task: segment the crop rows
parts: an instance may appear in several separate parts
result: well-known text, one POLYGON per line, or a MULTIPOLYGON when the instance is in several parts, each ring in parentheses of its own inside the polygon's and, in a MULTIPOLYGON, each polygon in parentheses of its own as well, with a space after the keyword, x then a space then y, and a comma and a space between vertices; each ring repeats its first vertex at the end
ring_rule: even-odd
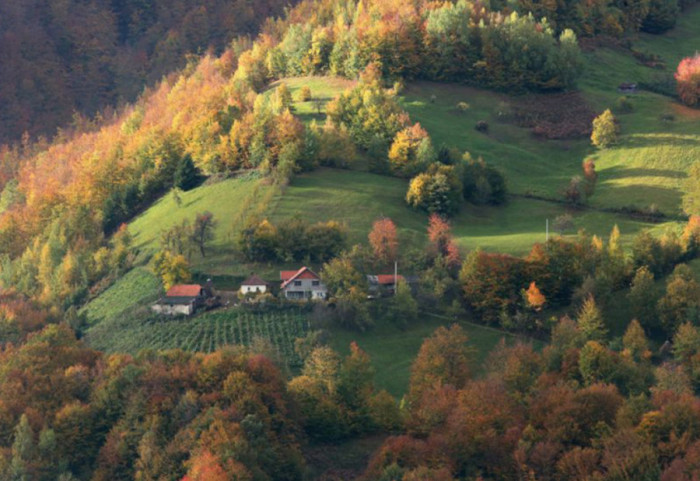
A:
POLYGON ((232 309, 228 309, 204 314, 195 318, 167 320, 160 318, 146 319, 133 323, 109 334, 102 332, 99 339, 93 339, 92 344, 107 351, 135 353, 143 349, 152 349, 157 350, 178 348, 189 351, 210 352, 227 345, 241 345, 248 346, 256 340, 265 341, 281 359, 291 366, 299 365, 299 360, 294 350, 294 342, 296 338, 305 336, 307 329, 307 319, 301 314, 289 311, 269 313, 256 313, 232 309))

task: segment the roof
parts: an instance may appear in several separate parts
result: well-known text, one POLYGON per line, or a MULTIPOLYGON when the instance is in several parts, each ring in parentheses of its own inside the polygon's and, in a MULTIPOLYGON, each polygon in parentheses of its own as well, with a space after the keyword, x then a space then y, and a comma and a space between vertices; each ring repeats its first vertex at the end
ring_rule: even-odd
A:
POLYGON ((295 280, 300 279, 321 279, 318 275, 310 269, 308 267, 304 266, 297 271, 290 275, 289 274, 294 271, 281 271, 280 276, 283 281, 281 288, 283 289, 290 283, 295 280))
MULTIPOLYGON (((377 275, 372 275, 368 276, 369 283, 374 283, 382 285, 393 285, 395 282, 395 278, 394 274, 381 274, 377 275)), ((404 281, 406 280, 400 273, 397 277, 397 280, 404 281)))
POLYGON ((242 283, 242 286, 267 286, 268 284, 266 281, 262 280, 259 276, 255 275, 251 275, 249 278, 242 283))
POLYGON ((201 296, 202 286, 198 284, 179 284, 171 287, 166 293, 166 297, 196 297, 201 296))
POLYGON ((158 302, 158 304, 165 305, 189 305, 195 302, 196 297, 190 296, 170 296, 162 298, 158 302))

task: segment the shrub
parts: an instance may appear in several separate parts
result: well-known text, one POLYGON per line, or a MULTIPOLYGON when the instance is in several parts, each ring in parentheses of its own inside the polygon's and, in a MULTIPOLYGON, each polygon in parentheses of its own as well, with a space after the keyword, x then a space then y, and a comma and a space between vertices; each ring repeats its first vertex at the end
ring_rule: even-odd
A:
POLYGON ((457 110, 461 112, 465 112, 470 109, 470 105, 466 102, 460 101, 462 102, 458 102, 456 106, 457 110))
POLYGON ((489 132, 489 126, 488 122, 484 120, 481 120, 476 123, 475 129, 480 132, 485 133, 489 132))
POLYGON ((615 105, 615 111, 619 113, 631 113, 634 109, 634 105, 631 100, 629 96, 621 96, 616 100, 615 105))
POLYGON ((459 209, 462 196, 462 184, 457 171, 454 166, 432 164, 427 172, 420 174, 412 179, 406 197, 407 204, 415 208, 419 208, 431 213, 449 216, 455 214, 459 209))
POLYGON ((619 127, 615 118, 610 109, 608 109, 593 120, 593 130, 591 136, 591 141, 594 146, 601 148, 605 148, 616 143, 619 136, 619 127))
POLYGON ((570 214, 567 213, 560 215, 555 218, 552 225, 553 229, 557 231, 562 235, 567 231, 572 230, 574 227, 573 218, 570 214))
POLYGON ((306 102, 311 100, 312 98, 312 93, 310 87, 306 86, 302 87, 299 93, 299 97, 298 97, 300 102, 306 102))
POLYGON ((696 54, 692 57, 684 58, 679 64, 675 76, 678 95, 683 103, 689 106, 696 107, 700 102, 700 54, 696 54))

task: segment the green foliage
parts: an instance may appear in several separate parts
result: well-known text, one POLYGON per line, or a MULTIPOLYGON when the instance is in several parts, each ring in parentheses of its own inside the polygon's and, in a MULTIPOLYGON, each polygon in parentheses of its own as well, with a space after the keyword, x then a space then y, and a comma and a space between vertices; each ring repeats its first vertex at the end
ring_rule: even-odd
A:
POLYGON ((592 341, 599 341, 604 339, 607 334, 607 329, 601 313, 593 297, 590 297, 585 300, 578 313, 576 321, 579 328, 585 339, 592 341))
POLYGON ((320 222, 311 224, 298 218, 291 218, 274 225, 266 219, 259 221, 253 218, 241 231, 237 241, 239 249, 248 259, 256 261, 274 260, 291 261, 300 261, 307 259, 322 262, 326 261, 336 255, 345 247, 347 235, 347 229, 341 224, 335 221, 320 222))
POLYGON ((420 174, 411 180, 405 201, 412 207, 422 209, 429 213, 450 216, 456 214, 459 210, 462 199, 462 186, 458 170, 453 166, 432 164, 425 173, 420 174))
POLYGON ((678 0, 651 0, 649 3, 649 11, 642 23, 641 29, 646 32, 657 34, 663 33, 671 29, 675 26, 680 10, 678 0))
POLYGON ((174 176, 174 186, 184 191, 190 190, 198 185, 201 180, 200 174, 198 170, 195 166, 190 155, 186 154, 182 158, 177 165, 174 176))
POLYGON ((656 306, 657 298, 653 275, 646 266, 638 268, 633 279, 628 296, 632 315, 644 326, 649 327, 656 327, 656 306))

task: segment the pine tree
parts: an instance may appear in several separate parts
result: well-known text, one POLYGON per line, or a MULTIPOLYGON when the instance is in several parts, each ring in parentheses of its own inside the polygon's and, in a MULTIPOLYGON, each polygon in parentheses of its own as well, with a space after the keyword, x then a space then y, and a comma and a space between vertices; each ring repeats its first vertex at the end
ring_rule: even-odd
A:
POLYGON ((190 155, 186 154, 181 159, 176 169, 174 176, 174 186, 184 191, 187 191, 197 186, 200 180, 200 175, 198 170, 194 164, 190 155))

